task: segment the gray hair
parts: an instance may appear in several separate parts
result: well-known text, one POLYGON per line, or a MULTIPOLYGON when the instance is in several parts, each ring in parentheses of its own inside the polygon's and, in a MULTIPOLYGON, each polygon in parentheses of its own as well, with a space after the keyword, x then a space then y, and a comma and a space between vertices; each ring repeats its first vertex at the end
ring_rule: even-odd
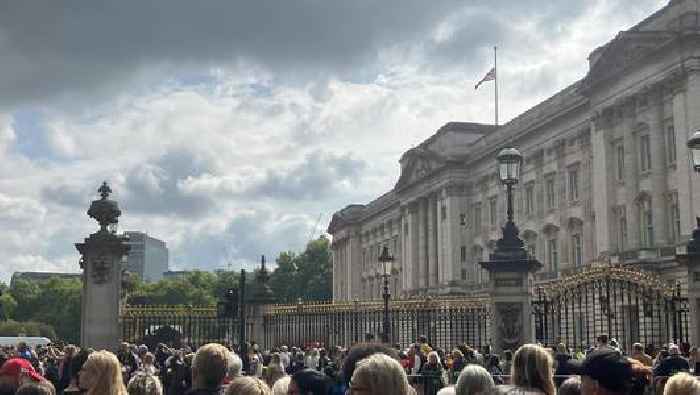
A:
POLYGON ((455 391, 457 395, 469 395, 482 393, 487 394, 495 389, 495 385, 491 374, 484 368, 478 365, 470 364, 465 367, 461 372, 457 380, 455 391))
POLYGON ((229 357, 227 375, 230 378, 241 376, 242 366, 242 362, 241 358, 237 355, 234 352, 229 353, 229 357))
POLYGON ((350 385, 366 387, 369 395, 405 395, 409 394, 409 386, 406 374, 399 362, 387 355, 378 353, 370 356, 358 362, 352 376, 350 385))
POLYGON ((138 373, 130 380, 127 389, 129 395, 163 395, 163 390, 160 380, 155 375, 143 373, 138 373))

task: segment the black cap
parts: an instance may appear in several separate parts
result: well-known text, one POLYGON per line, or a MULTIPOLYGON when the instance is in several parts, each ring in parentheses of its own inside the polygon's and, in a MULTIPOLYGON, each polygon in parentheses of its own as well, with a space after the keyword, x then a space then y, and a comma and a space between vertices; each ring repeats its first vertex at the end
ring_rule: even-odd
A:
POLYGON ((611 391, 624 391, 630 383, 633 376, 632 367, 630 361, 623 357, 619 351, 609 349, 593 350, 580 365, 573 364, 572 368, 579 374, 583 376, 587 376, 597 381, 599 385, 611 391))

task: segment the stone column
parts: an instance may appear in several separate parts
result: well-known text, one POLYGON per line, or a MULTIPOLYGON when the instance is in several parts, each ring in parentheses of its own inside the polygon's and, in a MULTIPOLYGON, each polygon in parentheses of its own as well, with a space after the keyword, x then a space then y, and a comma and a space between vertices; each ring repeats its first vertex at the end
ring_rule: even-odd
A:
POLYGON ((650 92, 648 102, 651 107, 649 113, 649 123, 651 154, 651 168, 650 179, 652 187, 650 192, 652 197, 652 212, 654 235, 654 245, 661 246, 666 245, 668 240, 668 231, 667 194, 667 183, 668 169, 666 155, 666 134, 663 121, 664 117, 663 110, 662 92, 658 89, 655 89, 650 92))
POLYGON ((417 215, 418 219, 417 223, 418 231, 418 256, 416 260, 417 268, 417 279, 419 288, 424 289, 428 287, 427 258, 427 241, 428 237, 427 232, 427 200, 423 198, 418 200, 418 210, 417 215))
POLYGON ((81 347, 116 351, 121 338, 121 334, 119 322, 122 272, 122 257, 128 253, 129 248, 124 239, 111 232, 106 228, 110 225, 117 224, 117 220, 121 213, 116 202, 108 199, 111 190, 105 181, 98 191, 102 199, 93 201, 87 214, 98 221, 101 227, 99 231, 91 235, 82 242, 75 245, 81 256, 82 279, 83 285, 81 296, 81 347))
POLYGON ((426 201, 427 205, 427 244, 428 248, 427 253, 427 263, 428 267, 427 274, 427 286, 431 288, 436 286, 437 270, 437 231, 438 219, 437 200, 434 194, 430 194, 426 201))
POLYGON ((604 114, 598 114, 592 119, 591 126, 591 141, 593 161, 592 172, 592 176, 593 180, 592 185, 594 189, 593 198, 593 205, 595 214, 596 226, 595 234, 597 249, 599 255, 605 255, 609 253, 611 248, 610 243, 611 228, 610 209, 609 205, 610 197, 616 192, 611 187, 609 180, 611 149, 608 135, 609 121, 604 114))
POLYGON ((639 192, 639 179, 640 165, 639 160, 640 154, 638 137, 635 131, 637 124, 635 116, 635 110, 632 102, 629 101, 622 105, 623 118, 617 127, 621 129, 624 135, 623 140, 625 154, 624 159, 624 186, 627 227, 627 250, 634 250, 640 248, 640 224, 639 207, 636 202, 639 192))

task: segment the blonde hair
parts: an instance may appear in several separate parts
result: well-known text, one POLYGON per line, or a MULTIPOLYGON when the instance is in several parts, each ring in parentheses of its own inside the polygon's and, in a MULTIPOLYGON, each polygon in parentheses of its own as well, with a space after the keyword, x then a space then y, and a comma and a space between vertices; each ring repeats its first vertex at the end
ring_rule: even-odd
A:
POLYGON ((263 381, 258 378, 250 376, 241 376, 232 381, 225 393, 227 395, 272 395, 270 388, 263 381))
POLYGON ((366 391, 371 395, 405 395, 409 394, 409 386, 406 374, 398 361, 384 354, 378 353, 370 356, 358 362, 352 376, 350 386, 357 386, 366 387, 366 391))
POLYGON ((154 376, 155 375, 140 372, 133 377, 129 382, 127 388, 129 395, 162 395, 163 391, 161 383, 158 377, 154 376))
POLYGON ((112 353, 105 350, 101 350, 90 354, 82 369, 87 372, 90 378, 86 380, 89 387, 86 395, 128 395, 123 381, 121 366, 116 356, 112 353))
POLYGON ((272 395, 287 395, 288 391, 288 388, 291 381, 291 376, 283 376, 274 383, 272 387, 272 395))
POLYGON ((665 385, 663 395, 695 395, 700 393, 700 381, 696 377, 684 372, 676 374, 669 378, 665 385))
POLYGON ((192 377, 194 389, 214 389, 219 387, 227 374, 229 358, 230 353, 227 348, 220 344, 216 343, 209 343, 200 347, 197 351, 192 361, 192 377))
POLYGON ((511 369, 511 383, 519 387, 539 389, 549 395, 555 395, 556 392, 553 380, 553 363, 551 355, 543 347, 533 344, 525 344, 516 351, 514 356, 511 369))

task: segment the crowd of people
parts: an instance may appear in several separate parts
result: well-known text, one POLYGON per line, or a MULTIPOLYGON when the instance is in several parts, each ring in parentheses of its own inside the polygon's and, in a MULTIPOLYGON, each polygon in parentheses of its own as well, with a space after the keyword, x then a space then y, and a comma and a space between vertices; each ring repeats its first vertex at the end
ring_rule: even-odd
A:
POLYGON ((506 350, 501 356, 491 353, 489 346, 479 350, 462 344, 450 352, 433 348, 427 338, 422 336, 405 349, 380 343, 359 343, 347 349, 339 347, 326 348, 317 343, 304 346, 261 351, 256 343, 248 344, 241 349, 216 343, 205 344, 195 351, 187 347, 173 349, 162 343, 152 348, 123 343, 115 353, 103 350, 82 349, 72 345, 54 345, 32 348, 24 344, 0 350, 0 395, 48 395, 77 393, 91 395, 284 395, 469 395, 473 394, 616 395, 640 394, 669 395, 700 395, 700 380, 691 373, 700 373, 696 367, 700 362, 697 350, 672 344, 650 353, 640 344, 634 344, 628 354, 622 351, 615 340, 601 334, 596 345, 585 352, 573 353, 562 343, 550 348, 535 344, 525 344, 513 352, 506 350))

